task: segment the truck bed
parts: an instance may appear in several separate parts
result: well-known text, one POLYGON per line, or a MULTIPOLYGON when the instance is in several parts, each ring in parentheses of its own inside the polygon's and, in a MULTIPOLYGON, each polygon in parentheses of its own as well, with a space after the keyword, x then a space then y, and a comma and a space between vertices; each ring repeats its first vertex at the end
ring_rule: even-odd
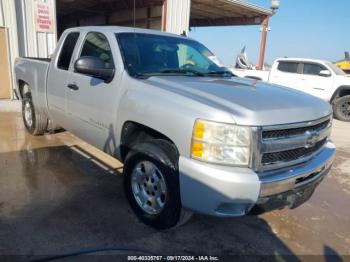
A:
POLYGON ((50 64, 51 59, 45 58, 21 57, 16 59, 14 69, 16 75, 16 79, 22 81, 21 84, 19 82, 16 86, 16 91, 18 95, 21 95, 21 91, 19 90, 23 82, 24 82, 30 86, 31 90, 32 97, 36 104, 38 108, 46 108, 46 88, 47 76, 50 64))

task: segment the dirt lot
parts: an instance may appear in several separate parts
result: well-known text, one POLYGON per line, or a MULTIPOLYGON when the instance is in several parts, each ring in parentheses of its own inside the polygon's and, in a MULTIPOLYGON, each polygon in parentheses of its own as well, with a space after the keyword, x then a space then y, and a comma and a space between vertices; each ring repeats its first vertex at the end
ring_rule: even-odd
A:
POLYGON ((335 164, 331 172, 318 188, 311 200, 297 209, 272 212, 258 217, 249 216, 240 218, 222 219, 196 215, 184 226, 160 232, 152 229, 139 222, 132 213, 123 195, 120 164, 66 132, 38 137, 31 136, 25 133, 20 114, 1 111, 0 116, 0 255, 27 255, 7 258, 11 260, 26 260, 36 255, 48 255, 69 253, 85 249, 105 247, 117 247, 142 249, 156 254, 189 255, 237 255, 250 261, 256 255, 267 255, 277 261, 312 258, 316 261, 327 261, 331 258, 340 261, 339 256, 343 256, 343 260, 349 260, 350 250, 350 124, 335 121, 332 136, 338 148, 335 164), (303 255, 319 255, 312 257, 303 255))

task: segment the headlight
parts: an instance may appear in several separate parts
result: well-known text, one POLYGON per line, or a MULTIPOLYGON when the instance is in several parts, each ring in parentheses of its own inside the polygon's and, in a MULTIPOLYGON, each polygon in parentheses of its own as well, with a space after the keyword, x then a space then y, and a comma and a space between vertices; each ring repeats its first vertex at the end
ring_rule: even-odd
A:
POLYGON ((242 166, 248 166, 250 161, 251 128, 250 127, 219 123, 201 120, 197 120, 195 123, 192 138, 191 154, 192 158, 198 159, 203 161, 220 164, 242 166))

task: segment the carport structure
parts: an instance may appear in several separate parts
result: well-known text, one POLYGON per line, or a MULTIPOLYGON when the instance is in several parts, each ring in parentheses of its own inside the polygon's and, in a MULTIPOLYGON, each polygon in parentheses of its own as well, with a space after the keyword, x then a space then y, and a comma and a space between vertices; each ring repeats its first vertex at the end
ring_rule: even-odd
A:
MULTIPOLYGON (((191 27, 225 26, 234 25, 257 25, 261 24, 266 32, 268 17, 274 14, 272 10, 260 7, 241 0, 138 0, 56 0, 57 27, 58 35, 62 33, 64 29, 75 26, 98 25, 112 25, 133 26, 159 30, 180 34, 187 33, 191 27)), ((263 33, 260 52, 259 65, 263 64, 266 40, 266 34, 263 33)))
POLYGON ((190 27, 241 25, 258 25, 262 23, 265 18, 273 14, 271 10, 267 9, 238 0, 138 0, 56 0, 57 25, 59 34, 68 27, 90 25, 115 25, 134 26, 148 28, 156 29, 180 34, 188 31, 190 27), (135 5, 135 20, 134 17, 134 3, 135 5))
POLYGON ((267 23, 269 17, 273 15, 273 10, 260 7, 241 0, 138 0, 56 0, 57 28, 58 36, 62 33, 64 29, 77 26, 98 25, 110 25, 133 26, 159 30, 180 34, 187 33, 191 27, 225 26, 234 25, 257 25, 261 24, 263 27, 263 34, 260 53, 259 65, 263 64, 265 51, 267 23))
POLYGON ((267 17, 272 15, 272 11, 268 9, 262 8, 258 6, 250 4, 244 1, 230 0, 218 0, 214 1, 210 0, 192 0, 191 6, 190 19, 190 26, 196 27, 205 26, 217 26, 240 25, 257 25, 261 24, 263 20, 267 17))

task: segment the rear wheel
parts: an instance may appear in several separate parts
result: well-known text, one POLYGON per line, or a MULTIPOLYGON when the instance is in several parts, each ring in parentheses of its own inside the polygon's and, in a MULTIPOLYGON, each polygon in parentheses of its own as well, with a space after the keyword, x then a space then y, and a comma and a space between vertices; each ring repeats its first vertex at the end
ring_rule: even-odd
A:
POLYGON ((34 135, 42 135, 47 129, 48 123, 48 119, 42 115, 42 114, 35 110, 30 93, 25 93, 22 102, 22 115, 24 123, 24 124, 28 132, 34 135))
POLYGON ((137 217, 146 224, 158 229, 165 229, 187 222, 191 216, 191 212, 183 209, 181 203, 180 195, 179 178, 176 159, 172 145, 166 141, 153 139, 153 140, 146 141, 134 146, 127 156, 124 165, 124 187, 126 195, 131 206, 137 217))
POLYGON ((346 121, 350 121, 350 95, 348 95, 336 99, 333 104, 333 109, 335 117, 339 120, 346 121))

